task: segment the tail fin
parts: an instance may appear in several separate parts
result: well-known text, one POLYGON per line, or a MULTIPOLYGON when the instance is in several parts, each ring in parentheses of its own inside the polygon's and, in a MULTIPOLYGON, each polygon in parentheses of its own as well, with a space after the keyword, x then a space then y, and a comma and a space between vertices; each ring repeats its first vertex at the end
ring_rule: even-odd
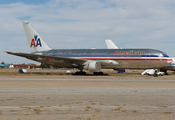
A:
POLYGON ((120 49, 111 41, 113 40, 108 39, 106 41, 105 39, 106 42, 106 46, 107 44, 108 49, 120 49))
POLYGON ((26 35, 30 49, 32 53, 35 52, 46 51, 51 50, 51 48, 47 46, 47 45, 42 39, 37 32, 31 25, 28 21, 22 21, 23 25, 26 35))

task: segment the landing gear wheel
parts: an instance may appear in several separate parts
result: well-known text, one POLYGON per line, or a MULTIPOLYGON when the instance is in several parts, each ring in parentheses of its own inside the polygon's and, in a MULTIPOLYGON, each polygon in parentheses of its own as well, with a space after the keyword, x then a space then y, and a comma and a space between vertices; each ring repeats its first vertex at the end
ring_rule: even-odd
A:
POLYGON ((167 71, 163 72, 166 74, 164 75, 168 75, 167 71))
POLYGON ((94 72, 93 75, 104 75, 104 73, 102 72, 94 72))
POLYGON ((80 71, 81 72, 76 72, 75 75, 86 75, 86 72, 80 71))
POLYGON ((158 77, 158 75, 156 74, 152 75, 155 77, 158 77))

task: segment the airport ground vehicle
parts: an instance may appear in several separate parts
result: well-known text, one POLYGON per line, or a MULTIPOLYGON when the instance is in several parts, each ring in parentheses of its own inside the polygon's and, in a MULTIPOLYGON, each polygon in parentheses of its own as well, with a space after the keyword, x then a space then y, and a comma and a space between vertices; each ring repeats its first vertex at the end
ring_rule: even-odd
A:
POLYGON ((146 75, 155 76, 153 77, 161 76, 165 75, 165 73, 160 71, 156 69, 146 69, 145 71, 140 74, 145 75, 146 75))

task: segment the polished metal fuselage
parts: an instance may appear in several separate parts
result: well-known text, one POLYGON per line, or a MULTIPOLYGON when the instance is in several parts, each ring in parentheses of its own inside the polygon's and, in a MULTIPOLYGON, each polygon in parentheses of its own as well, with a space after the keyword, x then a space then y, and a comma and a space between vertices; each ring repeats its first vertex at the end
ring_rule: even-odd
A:
MULTIPOLYGON (((160 68, 168 65, 171 63, 172 59, 170 59, 168 55, 161 51, 153 49, 67 49, 69 50, 63 49, 59 49, 61 50, 53 50, 41 52, 43 56, 44 55, 58 57, 72 58, 79 59, 89 60, 102 61, 108 61, 110 60, 115 61, 119 63, 118 65, 106 65, 102 66, 102 69, 143 69, 156 68, 160 68)), ((42 62, 44 62, 49 63, 56 66, 61 67, 75 68, 77 66, 75 66, 71 63, 63 61, 65 60, 58 61, 60 60, 46 60, 42 62)))

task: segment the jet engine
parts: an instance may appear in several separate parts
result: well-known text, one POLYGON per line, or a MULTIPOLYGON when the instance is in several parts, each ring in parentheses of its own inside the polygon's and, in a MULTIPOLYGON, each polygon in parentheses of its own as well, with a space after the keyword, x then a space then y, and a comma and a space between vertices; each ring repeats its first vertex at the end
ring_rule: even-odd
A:
POLYGON ((101 70, 101 66, 100 62, 94 61, 89 61, 85 63, 84 69, 86 69, 90 71, 91 72, 100 72, 101 70))

